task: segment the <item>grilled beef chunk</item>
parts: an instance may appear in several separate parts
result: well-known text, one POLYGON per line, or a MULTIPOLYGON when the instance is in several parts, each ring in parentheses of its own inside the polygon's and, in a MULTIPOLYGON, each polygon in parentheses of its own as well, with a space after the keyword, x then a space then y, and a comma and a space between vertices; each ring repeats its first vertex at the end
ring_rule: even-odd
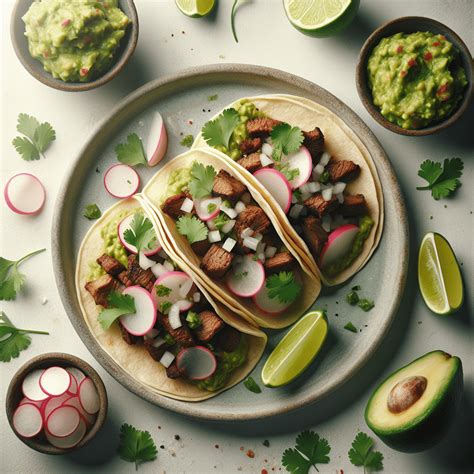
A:
POLYGON ((109 294, 113 291, 119 290, 121 286, 119 281, 114 278, 108 274, 106 274, 93 281, 88 282, 85 284, 85 288, 91 295, 95 301, 96 305, 101 305, 107 308, 108 302, 108 298, 109 294))
POLYGON ((322 249, 326 243, 328 239, 328 234, 322 227, 319 219, 313 216, 309 216, 304 218, 302 228, 303 226, 303 235, 304 239, 310 250, 314 258, 318 259, 322 249))
POLYGON ((217 348, 225 352, 231 352, 235 351, 238 347, 242 336, 240 332, 230 326, 226 325, 217 335, 213 342, 217 348))
POLYGON ((178 379, 184 375, 180 370, 177 365, 176 358, 167 369, 166 367, 166 371, 168 378, 174 379, 178 379))
POLYGON ((196 255, 201 256, 205 255, 206 253, 209 249, 211 245, 211 244, 207 238, 203 240, 202 241, 194 242, 191 246, 196 255))
POLYGON ((129 255, 128 260, 128 267, 126 277, 129 280, 134 284, 137 284, 151 292, 153 288, 154 282, 156 278, 151 270, 152 269, 143 270, 139 265, 136 255, 129 255))
POLYGON ((259 153, 253 153, 238 160, 237 163, 251 173, 253 173, 259 169, 263 167, 262 166, 259 153))
POLYGON ((338 199, 334 196, 328 201, 325 201, 321 193, 319 193, 312 196, 304 201, 304 205, 308 207, 309 211, 314 214, 321 218, 326 214, 335 210, 339 205, 338 199))
POLYGON ((248 205, 238 216, 236 220, 236 227, 238 224, 242 231, 246 228, 251 228, 255 233, 259 233, 264 234, 270 229, 271 223, 269 219, 265 213, 260 207, 253 205, 248 205))
POLYGON ((117 275, 118 280, 126 287, 132 286, 135 283, 131 281, 128 275, 128 270, 125 270, 123 271, 117 275))
POLYGON ((255 138, 245 139, 240 143, 239 147, 241 151, 244 155, 248 155, 257 151, 261 148, 262 144, 262 139, 258 137, 255 138))
POLYGON ((273 128, 277 125, 281 123, 280 121, 269 118, 257 118, 251 120, 247 122, 246 126, 248 132, 251 137, 256 137, 265 138, 269 136, 273 128))
POLYGON ((234 255, 228 252, 218 245, 217 244, 213 244, 206 253, 203 258, 201 263, 201 267, 207 275, 213 278, 219 279, 223 277, 230 267, 233 261, 234 255))
POLYGON ((340 205, 339 211, 343 216, 348 217, 352 217, 367 214, 368 211, 366 201, 364 195, 360 194, 355 195, 348 195, 344 196, 344 202, 340 205))
POLYGON ((169 346, 166 344, 162 344, 157 347, 153 346, 154 340, 152 339, 146 339, 145 337, 144 342, 144 346, 147 350, 150 355, 155 361, 159 362, 164 353, 167 349, 169 346))
POLYGON ((178 328, 174 330, 170 325, 168 316, 162 314, 158 311, 158 320, 160 324, 171 336, 177 343, 181 347, 189 347, 196 346, 192 335, 187 325, 185 324, 178 328))
POLYGON ((135 345, 141 341, 141 336, 136 336, 129 333, 125 328, 119 321, 119 326, 123 340, 129 345, 135 345))
POLYGON ((329 174, 329 180, 333 183, 340 181, 345 182, 349 182, 357 178, 360 172, 360 166, 349 160, 331 160, 326 167, 329 174))
POLYGON ((283 271, 287 271, 291 270, 294 266, 296 262, 295 258, 288 252, 281 252, 276 254, 272 257, 265 260, 264 265, 267 275, 271 274, 276 273, 283 271))
POLYGON ((204 311, 198 314, 201 320, 201 324, 194 332, 195 336, 202 342, 208 342, 223 328, 225 324, 221 318, 216 314, 212 311, 204 311))
POLYGON ((222 198, 228 200, 232 202, 236 202, 242 195, 246 190, 245 185, 225 171, 221 169, 214 180, 213 190, 213 194, 222 198))
POLYGON ((162 206, 163 212, 167 214, 172 218, 176 219, 186 214, 181 208, 184 201, 187 197, 186 193, 182 192, 182 193, 175 195, 171 196, 165 200, 162 206))
POLYGON ((303 131, 304 138, 303 145, 307 148, 310 153, 314 163, 318 162, 320 156, 323 151, 324 147, 324 136, 322 132, 319 127, 315 127, 314 129, 308 132, 303 131))
POLYGON ((112 257, 104 253, 103 255, 97 258, 96 262, 103 268, 105 272, 113 276, 116 276, 124 270, 125 268, 119 261, 112 257))

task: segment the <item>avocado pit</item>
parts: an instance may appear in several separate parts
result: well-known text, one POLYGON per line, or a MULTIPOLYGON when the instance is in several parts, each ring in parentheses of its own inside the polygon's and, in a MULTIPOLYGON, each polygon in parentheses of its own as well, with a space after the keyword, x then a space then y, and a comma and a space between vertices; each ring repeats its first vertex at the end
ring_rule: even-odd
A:
POLYGON ((400 413, 406 410, 416 403, 421 398, 427 387, 428 379, 422 376, 409 376, 404 379, 395 385, 390 392, 387 399, 387 407, 391 413, 400 413))

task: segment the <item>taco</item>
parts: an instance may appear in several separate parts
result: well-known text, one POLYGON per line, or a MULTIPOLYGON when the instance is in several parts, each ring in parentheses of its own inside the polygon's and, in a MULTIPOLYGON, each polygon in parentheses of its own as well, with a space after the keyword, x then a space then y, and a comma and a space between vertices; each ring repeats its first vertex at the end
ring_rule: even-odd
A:
POLYGON ((206 148, 193 150, 176 157, 164 166, 150 181, 143 191, 143 196, 156 213, 172 250, 187 262, 204 286, 208 288, 216 298, 244 318, 263 327, 274 328, 286 327, 299 318, 315 300, 320 291, 320 280, 307 266, 291 242, 287 238, 265 199, 248 181, 237 173, 235 165, 231 163, 219 152, 206 148))
POLYGON ((343 283, 365 265, 380 242, 383 225, 383 198, 381 186, 375 165, 368 151, 352 130, 332 112, 308 99, 287 95, 269 95, 238 100, 203 126, 201 133, 194 142, 193 148, 210 146, 224 153, 239 174, 264 195, 288 238, 312 272, 317 273, 325 284, 332 285, 343 283), (227 135, 218 131, 227 129, 227 135))
POLYGON ((199 401, 209 398, 241 381, 254 367, 262 355, 267 339, 266 335, 234 314, 217 301, 199 282, 186 263, 173 254, 165 252, 159 227, 152 212, 138 196, 121 201, 108 210, 92 227, 85 237, 79 250, 76 272, 77 295, 85 322, 99 344, 118 365, 133 378, 158 394, 183 401, 199 401))

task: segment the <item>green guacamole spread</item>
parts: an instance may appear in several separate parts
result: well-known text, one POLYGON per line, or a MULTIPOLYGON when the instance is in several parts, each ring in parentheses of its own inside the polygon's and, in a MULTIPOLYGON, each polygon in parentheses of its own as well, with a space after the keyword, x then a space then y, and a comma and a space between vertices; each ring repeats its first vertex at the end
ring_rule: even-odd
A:
POLYGON ((178 194, 185 190, 188 184, 191 179, 191 167, 187 168, 178 168, 172 171, 169 176, 166 190, 164 198, 178 194))
POLYGON ((115 53, 130 21, 128 17, 118 8, 118 0, 35 0, 23 18, 26 29, 25 34, 28 39, 29 50, 32 57, 41 61, 45 70, 51 73, 54 77, 67 82, 87 82, 107 71, 110 67, 113 61, 115 53))
POLYGON ((385 118, 405 129, 420 129, 445 118, 454 110, 462 98, 464 89, 467 84, 466 74, 460 62, 459 53, 453 45, 442 35, 438 35, 428 32, 417 32, 412 34, 399 33, 387 38, 383 38, 373 51, 368 61, 368 78, 373 98, 373 103, 378 107, 385 118))

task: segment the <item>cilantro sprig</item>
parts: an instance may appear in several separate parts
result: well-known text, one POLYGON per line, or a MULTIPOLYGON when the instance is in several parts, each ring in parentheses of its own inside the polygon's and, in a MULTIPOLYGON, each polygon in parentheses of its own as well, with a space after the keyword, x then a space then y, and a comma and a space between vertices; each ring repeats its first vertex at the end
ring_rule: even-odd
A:
POLYGON ((121 316, 128 314, 134 314, 136 310, 134 298, 130 295, 126 295, 116 292, 111 292, 108 297, 108 308, 102 310, 98 316, 98 321, 104 330, 108 330, 115 320, 121 316))
POLYGON ((48 122, 40 123, 36 118, 22 112, 18 117, 16 130, 24 136, 18 136, 13 139, 12 143, 16 150, 25 161, 39 160, 43 153, 56 138, 56 132, 48 122))
POLYGON ((26 280, 26 276, 18 270, 19 265, 28 259, 46 250, 44 248, 28 254, 16 261, 9 260, 2 257, 0 257, 0 300, 14 300, 22 287, 26 280))
POLYGON ((86 218, 90 220, 94 220, 100 218, 102 214, 101 211, 97 205, 97 204, 93 203, 85 206, 83 214, 86 218))
POLYGON ((156 234, 154 230, 152 222, 145 216, 137 211, 133 217, 129 228, 124 231, 124 238, 127 243, 135 247, 139 253, 142 250, 150 249, 156 241, 156 234))
POLYGON ((188 184, 188 188, 193 198, 197 199, 206 197, 212 194, 214 179, 216 175, 216 171, 212 165, 205 166, 202 164, 195 161, 192 165, 190 173, 191 175, 191 179, 188 184))
POLYGON ((143 144, 141 140, 136 133, 132 133, 127 136, 127 142, 125 143, 116 144, 115 151, 118 161, 131 166, 140 165, 147 165, 147 162, 143 144))
POLYGON ((228 148, 230 138, 235 128, 239 123, 240 120, 238 112, 233 107, 225 110, 215 119, 207 122, 202 129, 202 136, 211 147, 223 147, 228 148))
POLYGON ((32 334, 49 335, 49 332, 17 328, 6 315, 3 311, 0 311, 0 362, 8 362, 13 358, 17 358, 21 352, 29 347, 31 343, 31 338, 26 334, 32 334))
POLYGON ((283 154, 288 155, 297 151, 298 151, 302 144, 304 138, 302 130, 298 127, 293 127, 286 123, 281 123, 273 128, 270 134, 272 141, 273 149, 272 158, 277 161, 281 160, 283 154))
POLYGON ((433 197, 436 200, 447 197, 458 188, 461 184, 459 180, 463 173, 464 164, 460 158, 444 159, 443 167, 440 162, 435 162, 431 160, 425 160, 420 166, 418 173, 419 176, 428 182, 428 185, 415 188, 418 190, 430 190, 433 197))
POLYGON ((282 464, 291 474, 307 474, 312 466, 319 472, 315 464, 326 464, 330 462, 329 454, 331 450, 330 446, 327 440, 321 437, 313 431, 305 430, 297 436, 295 448, 290 448, 285 450, 282 457, 282 464))
POLYGON ((176 224, 178 232, 182 235, 186 236, 190 244, 201 241, 206 239, 208 234, 208 229, 206 225, 201 221, 197 217, 188 215, 183 216, 179 217, 176 224))
POLYGON ((377 471, 383 469, 383 454, 377 451, 373 451, 373 447, 374 443, 373 439, 363 432, 359 432, 356 436, 348 453, 349 458, 352 464, 356 466, 364 466, 364 473, 366 472, 366 468, 377 471))
POLYGON ((277 298, 282 304, 291 303, 296 300, 300 293, 302 288, 301 284, 295 280, 294 273, 290 271, 288 272, 282 271, 269 277, 266 281, 266 287, 268 290, 268 296, 272 299, 277 298))
POLYGON ((120 441, 118 451, 120 458, 126 461, 135 463, 135 467, 137 471, 139 463, 154 461, 157 456, 157 449, 150 432, 139 430, 128 424, 124 423, 121 427, 120 434, 120 441))

